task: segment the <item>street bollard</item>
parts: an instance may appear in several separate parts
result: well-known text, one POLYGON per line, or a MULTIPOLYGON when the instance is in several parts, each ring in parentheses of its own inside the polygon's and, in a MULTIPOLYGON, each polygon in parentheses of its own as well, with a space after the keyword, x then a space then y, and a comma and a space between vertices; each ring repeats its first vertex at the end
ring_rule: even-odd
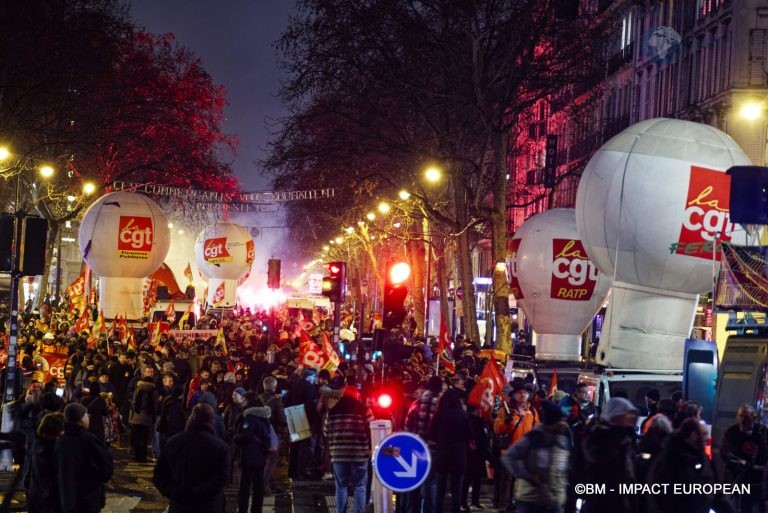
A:
MULTIPOLYGON (((372 496, 374 509, 374 513, 390 513, 392 510, 393 495, 392 491, 384 487, 379 480, 374 471, 372 482, 372 496)), ((392 423, 388 420, 375 420, 370 423, 372 447, 374 454, 380 442, 392 433, 392 423)))
MULTIPOLYGON (((12 402, 7 402, 2 404, 2 408, 0 424, 0 432, 5 433, 9 433, 13 431, 13 421, 11 415, 11 408, 12 402)), ((9 472, 13 470, 13 464, 12 451, 9 449, 2 449, 0 452, 0 471, 9 472)))

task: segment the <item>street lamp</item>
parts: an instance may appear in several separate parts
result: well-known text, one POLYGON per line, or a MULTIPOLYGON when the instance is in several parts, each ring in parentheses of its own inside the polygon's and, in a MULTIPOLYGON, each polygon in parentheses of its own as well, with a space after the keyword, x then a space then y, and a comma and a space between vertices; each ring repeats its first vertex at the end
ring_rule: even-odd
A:
POLYGON ((85 195, 89 195, 93 194, 96 190, 96 185, 92 182, 88 181, 83 184, 83 192, 85 195))
POLYGON ((391 207, 389 203, 385 202, 381 202, 378 206, 378 210, 381 214, 385 215, 389 213, 391 211, 391 207))
POLYGON ((754 121, 760 118, 763 112, 763 106, 759 103, 755 101, 748 101, 742 105, 739 111, 740 116, 744 119, 750 121, 754 121))
POLYGON ((401 190, 398 194, 399 198, 404 201, 406 201, 410 198, 411 194, 409 192, 405 190, 401 190))
POLYGON ((436 166, 429 166, 425 171, 425 177, 427 181, 431 183, 435 183, 442 178, 442 173, 441 169, 436 166))

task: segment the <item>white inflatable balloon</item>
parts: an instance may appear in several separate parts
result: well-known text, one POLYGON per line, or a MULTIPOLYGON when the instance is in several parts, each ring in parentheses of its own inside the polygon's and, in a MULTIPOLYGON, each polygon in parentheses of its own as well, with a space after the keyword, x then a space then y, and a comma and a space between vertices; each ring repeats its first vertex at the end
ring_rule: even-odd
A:
POLYGON ((248 272, 255 257, 255 248, 253 240, 249 233, 242 227, 233 223, 217 223, 206 228, 199 234, 195 243, 195 253, 198 267, 203 274, 208 277, 208 304, 228 307, 236 305, 236 297, 237 281, 248 272))
POLYGON ((590 160, 581 178, 576 198, 576 222, 586 251, 603 273, 615 277, 610 305, 597 355, 598 363, 629 368, 681 369, 684 339, 690 335, 699 293, 711 290, 716 245, 721 241, 748 242, 744 230, 729 221, 730 177, 724 173, 730 166, 751 164, 749 159, 728 135, 709 125, 665 118, 648 120, 632 125, 608 141, 590 160))
POLYGON ((610 279, 601 273, 589 259, 578 237, 574 209, 552 209, 529 218, 515 234, 510 244, 511 252, 508 256, 508 266, 513 293, 536 332, 536 359, 578 361, 581 355, 581 334, 601 307, 610 289, 610 279))
POLYGON ((92 204, 85 213, 79 229, 79 248, 84 259, 99 278, 100 304, 106 318, 111 319, 124 314, 130 319, 141 318, 143 309, 142 296, 143 280, 161 266, 169 250, 170 236, 166 216, 152 199, 138 193, 121 191, 107 194, 92 204))

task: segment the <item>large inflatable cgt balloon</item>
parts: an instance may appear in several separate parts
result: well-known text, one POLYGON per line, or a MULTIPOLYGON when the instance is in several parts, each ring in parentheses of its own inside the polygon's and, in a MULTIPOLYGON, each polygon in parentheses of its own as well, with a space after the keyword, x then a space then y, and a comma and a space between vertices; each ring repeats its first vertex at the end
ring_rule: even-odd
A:
POLYGON ((236 296, 237 280, 248 272, 255 257, 255 249, 253 240, 247 230, 237 224, 229 223, 217 223, 204 229, 198 236, 195 243, 195 253, 198 267, 203 274, 208 277, 208 304, 216 306, 229 307, 236 305, 236 296))
POLYGON ((576 230, 575 209, 553 209, 529 218, 516 233, 510 243, 507 264, 512 292, 536 332, 536 359, 578 361, 581 355, 581 334, 603 304, 610 287, 610 279, 598 271, 585 252, 576 230))
POLYGON ((724 173, 730 166, 750 164, 749 159, 728 135, 711 126, 675 119, 652 119, 632 125, 605 143, 589 162, 581 178, 576 198, 576 223, 587 252, 602 272, 615 277, 607 316, 597 355, 598 362, 616 367, 681 370, 684 340, 690 335, 699 293, 708 291, 712 288, 713 265, 719 258, 718 244, 722 241, 748 242, 745 231, 729 220, 730 177, 724 173))
POLYGON ((84 259, 99 278, 100 304, 106 318, 111 319, 124 314, 130 319, 140 319, 143 311, 142 289, 144 280, 161 266, 169 250, 170 236, 166 217, 155 202, 141 194, 121 191, 104 195, 91 205, 85 213, 79 229, 79 248, 84 259))

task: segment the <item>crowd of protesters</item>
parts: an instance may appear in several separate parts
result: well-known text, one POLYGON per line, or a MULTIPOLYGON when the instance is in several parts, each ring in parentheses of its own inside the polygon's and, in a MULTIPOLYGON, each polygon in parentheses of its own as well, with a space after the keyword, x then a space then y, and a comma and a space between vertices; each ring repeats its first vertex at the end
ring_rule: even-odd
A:
POLYGON ((444 506, 454 513, 492 506, 480 503, 482 484, 492 482, 494 507, 508 511, 555 513, 581 511, 588 513, 658 511, 663 512, 762 511, 768 433, 750 406, 739 408, 738 422, 725 434, 721 453, 728 479, 752 483, 752 494, 736 498, 716 494, 656 495, 578 495, 574 484, 605 483, 609 489, 622 483, 715 483, 713 463, 706 455, 699 407, 675 397, 661 398, 656 390, 649 392, 645 412, 623 397, 613 397, 598 413, 583 384, 570 391, 538 390, 533 375, 507 383, 489 415, 467 400, 488 360, 474 343, 460 338, 447 356, 448 368, 433 365, 437 348, 415 338, 407 357, 384 365, 381 359, 358 365, 342 359, 337 368, 317 370, 300 364, 300 331, 314 328, 285 310, 275 319, 262 312, 239 311, 202 315, 194 328, 220 331, 218 336, 198 338, 193 330, 176 338, 138 328, 130 345, 116 333, 70 333, 74 318, 50 306, 40 313, 25 312, 19 326, 20 372, 26 386, 12 409, 17 450, 13 453, 24 474, 32 513, 55 511, 98 512, 104 503, 104 486, 113 472, 109 446, 129 448, 135 462, 154 465, 154 482, 174 511, 224 511, 224 487, 238 485, 238 513, 261 511, 264 495, 286 493, 290 480, 279 478, 277 469, 287 469, 288 479, 334 479, 337 504, 345 504, 351 490, 355 513, 362 513, 370 502, 371 458, 369 423, 375 417, 392 419, 395 430, 406 429, 426 439, 434 456, 432 470, 421 488, 397 496, 399 513, 438 513, 444 506), (34 379, 40 353, 63 350, 67 355, 63 378, 34 379), (312 436, 291 442, 284 408, 303 405, 312 436), (385 410, 375 407, 374 395, 385 388, 395 401, 385 410), (647 415, 638 437, 635 426, 639 414, 647 415), (84 460, 77 447, 85 447, 90 462, 84 460))

